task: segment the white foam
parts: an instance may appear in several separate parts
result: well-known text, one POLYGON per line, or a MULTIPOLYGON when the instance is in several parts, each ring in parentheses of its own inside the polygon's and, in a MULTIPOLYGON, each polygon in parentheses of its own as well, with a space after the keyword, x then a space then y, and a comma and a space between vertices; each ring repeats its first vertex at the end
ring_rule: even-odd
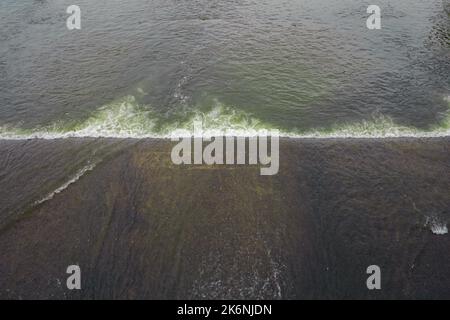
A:
POLYGON ((71 178, 62 185, 56 189, 40 200, 36 201, 34 204, 36 205, 41 204, 49 200, 53 199, 55 195, 60 193, 66 189, 72 184, 79 180, 85 173, 94 169, 96 165, 94 164, 89 164, 81 169, 71 178))
POLYGON ((189 137, 197 135, 193 129, 194 123, 201 122, 203 131, 201 135, 205 137, 224 136, 242 137, 265 136, 269 130, 277 130, 280 137, 299 139, 362 138, 378 139, 391 138, 422 138, 445 137, 450 136, 450 113, 441 125, 429 130, 421 130, 396 124, 393 120, 385 116, 379 116, 370 121, 364 121, 328 128, 319 128, 305 132, 301 130, 284 131, 261 121, 247 113, 226 107, 217 102, 209 112, 203 113, 198 111, 180 115, 184 122, 171 122, 158 118, 158 114, 149 106, 142 107, 137 104, 133 96, 128 96, 120 100, 103 107, 84 122, 69 130, 57 125, 30 130, 12 127, 0 127, 0 139, 9 140, 42 139, 47 140, 73 138, 158 138, 166 139, 189 137), (158 121, 163 122, 163 126, 158 126, 158 121))
POLYGON ((432 233, 436 234, 437 235, 444 235, 448 233, 448 229, 446 223, 440 220, 438 217, 433 216, 431 217, 427 217, 426 220, 425 226, 429 226, 432 233))

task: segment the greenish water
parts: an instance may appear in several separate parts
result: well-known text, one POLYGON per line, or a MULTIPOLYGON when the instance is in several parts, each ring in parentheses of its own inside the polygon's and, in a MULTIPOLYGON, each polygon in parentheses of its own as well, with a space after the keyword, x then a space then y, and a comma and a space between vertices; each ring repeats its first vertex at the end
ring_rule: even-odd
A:
POLYGON ((21 2, 6 0, 0 4, 0 75, 0 137, 4 139, 39 137, 43 138, 86 137, 163 137, 177 135, 192 128, 193 120, 204 120, 204 127, 213 134, 227 129, 231 134, 248 135, 266 129, 279 129, 284 136, 436 136, 448 135, 450 83, 449 19, 442 1, 378 1, 382 12, 382 30, 368 30, 366 24, 368 3, 355 0, 339 1, 312 0, 214 1, 93 1, 82 0, 78 2, 82 12, 82 30, 70 31, 65 27, 67 1, 31 1, 21 2))
POLYGON ((15 299, 344 299, 444 299, 450 297, 450 266, 448 226, 450 221, 450 72, 449 17, 441 0, 376 0, 382 11, 382 30, 371 31, 366 28, 368 2, 357 0, 126 0, 77 0, 82 12, 82 30, 66 30, 68 0, 1 0, 0 5, 0 235, 0 298, 15 299), (189 134, 199 120, 207 134, 254 135, 276 128, 285 137, 344 139, 280 139, 279 174, 261 177, 258 166, 208 165, 176 166, 170 159, 175 142, 164 139, 125 139, 121 138, 165 138, 189 134), (77 263, 82 267, 83 290, 65 290, 66 266, 77 263), (382 290, 366 290, 367 266, 376 264, 382 268, 382 290))

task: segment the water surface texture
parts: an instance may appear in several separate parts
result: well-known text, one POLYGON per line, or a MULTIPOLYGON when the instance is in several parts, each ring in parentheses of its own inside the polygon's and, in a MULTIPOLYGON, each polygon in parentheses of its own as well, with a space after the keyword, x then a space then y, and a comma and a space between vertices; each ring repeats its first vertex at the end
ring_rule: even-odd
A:
POLYGON ((194 119, 203 119, 207 129, 231 129, 244 133, 266 128, 278 128, 287 136, 315 134, 320 136, 341 135, 352 136, 449 135, 450 63, 449 16, 442 1, 399 0, 393 1, 381 0, 377 2, 382 11, 382 30, 367 30, 366 23, 368 2, 356 0, 335 1, 321 0, 286 0, 176 1, 158 0, 150 1, 128 0, 77 1, 82 13, 82 30, 69 31, 66 27, 66 8, 73 2, 36 0, 21 1, 3 0, 0 5, 0 137, 11 138, 36 136, 49 138, 71 136, 141 137, 174 134, 181 128, 190 128, 194 119))
POLYGON ((282 139, 280 146, 280 174, 272 176, 260 176, 258 166, 175 166, 170 161, 172 142, 158 139, 67 139, 0 142, 0 190, 0 298, 45 299, 252 299, 450 299, 450 237, 447 231, 450 221, 450 138, 405 139, 282 139), (78 264, 82 271, 82 290, 66 290, 67 265, 78 264), (373 263, 381 267, 381 290, 368 290, 366 268, 373 263))
POLYGON ((305 299, 450 298, 450 234, 450 5, 438 0, 376 0, 382 12, 382 30, 369 30, 366 25, 368 2, 357 0, 76 0, 81 9, 81 30, 66 29, 66 9, 73 0, 0 0, 0 298, 19 299, 133 299, 305 299), (270 129, 281 130, 279 174, 261 177, 258 165, 174 165, 169 157, 175 142, 163 138, 189 131, 199 119, 207 131, 249 136, 270 129), (77 264, 82 269, 82 290, 67 290, 67 266, 77 264), (377 264, 382 270, 382 290, 367 290, 367 266, 377 264))

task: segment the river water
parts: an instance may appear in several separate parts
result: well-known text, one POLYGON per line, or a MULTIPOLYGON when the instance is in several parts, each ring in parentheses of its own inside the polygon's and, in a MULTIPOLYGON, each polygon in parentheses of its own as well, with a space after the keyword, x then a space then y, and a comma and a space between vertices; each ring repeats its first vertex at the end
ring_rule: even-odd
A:
POLYGON ((356 0, 152 0, 77 0, 81 10, 81 30, 66 29, 66 8, 74 3, 64 0, 1 0, 0 13, 0 298, 81 299, 105 298, 196 299, 401 298, 450 298, 449 224, 450 220, 450 19, 442 0, 376 0, 381 9, 382 30, 369 30, 366 25, 368 2, 356 0), (261 177, 258 166, 175 166, 169 158, 174 143, 166 139, 189 131, 198 120, 207 132, 249 136, 272 128, 281 131, 279 174, 261 177), (82 290, 66 290, 67 266, 77 264, 82 270, 82 290), (367 290, 368 265, 380 266, 382 290, 367 290))
POLYGON ((71 136, 156 137, 176 134, 178 129, 192 127, 193 120, 202 119, 207 130, 230 129, 244 135, 255 130, 273 128, 280 129, 285 136, 314 135, 320 136, 447 135, 449 124, 450 75, 449 18, 442 1, 399 0, 395 1, 378 0, 382 16, 382 30, 369 30, 366 26, 368 2, 356 0, 335 1, 319 0, 143 1, 136 0, 78 1, 81 12, 81 30, 69 31, 66 27, 68 1, 20 1, 4 0, 0 5, 0 137, 7 138, 36 136, 50 138, 71 136))

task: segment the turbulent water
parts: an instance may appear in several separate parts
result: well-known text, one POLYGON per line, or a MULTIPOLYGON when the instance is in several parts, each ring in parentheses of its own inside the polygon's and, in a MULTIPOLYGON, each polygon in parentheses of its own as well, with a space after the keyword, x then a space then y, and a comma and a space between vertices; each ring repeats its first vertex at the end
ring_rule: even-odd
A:
POLYGON ((0 252, 0 298, 119 299, 219 298, 244 299, 349 298, 450 298, 450 265, 448 229, 450 218, 450 3, 438 0, 376 0, 381 9, 382 30, 369 30, 366 25, 368 2, 357 0, 77 0, 81 10, 81 30, 66 29, 68 0, 0 0, 0 252), (278 175, 259 176, 259 166, 176 166, 169 159, 174 142, 162 138, 185 136, 199 120, 207 134, 251 136, 276 128, 281 133, 278 175), (66 290, 66 266, 78 264, 82 271, 82 290, 66 290), (377 264, 382 269, 382 290, 367 290, 367 266, 377 264))
POLYGON ((366 24, 368 3, 357 0, 335 1, 322 0, 144 1, 134 0, 78 1, 81 11, 81 30, 69 31, 66 27, 66 9, 71 1, 23 1, 3 0, 0 5, 0 137, 5 139, 38 137, 42 138, 85 137, 162 137, 177 135, 180 129, 191 129, 193 120, 205 119, 205 130, 222 131, 226 128, 236 135, 251 134, 263 129, 276 128, 285 136, 325 137, 330 136, 449 136, 450 63, 449 17, 441 0, 423 1, 417 0, 381 1, 377 3, 382 10, 382 30, 368 30, 366 24))

